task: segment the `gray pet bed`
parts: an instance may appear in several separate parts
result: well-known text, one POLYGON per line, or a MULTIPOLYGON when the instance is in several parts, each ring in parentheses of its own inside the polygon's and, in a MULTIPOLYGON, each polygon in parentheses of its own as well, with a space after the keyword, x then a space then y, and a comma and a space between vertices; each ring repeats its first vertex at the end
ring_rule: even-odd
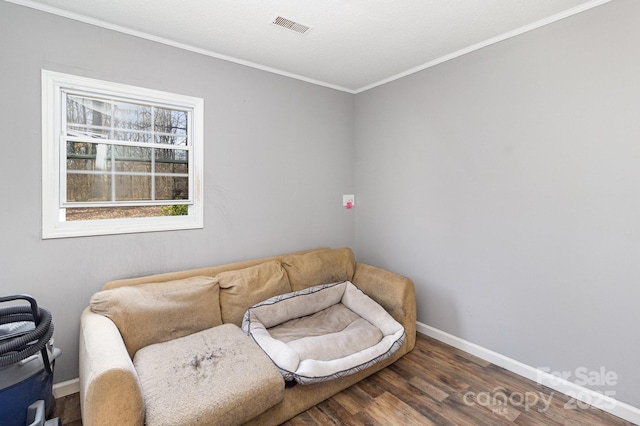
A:
POLYGON ((352 374, 389 357, 402 345, 405 335, 404 328, 379 305, 349 281, 308 288, 304 290, 274 297, 249 308, 244 316, 242 328, 269 356, 286 380, 306 384, 323 381, 352 374))

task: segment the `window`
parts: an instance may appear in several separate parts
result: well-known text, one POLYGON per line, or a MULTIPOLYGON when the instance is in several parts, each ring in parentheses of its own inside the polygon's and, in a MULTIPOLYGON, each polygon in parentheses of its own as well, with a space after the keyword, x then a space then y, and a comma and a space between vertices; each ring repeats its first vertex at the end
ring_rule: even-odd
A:
POLYGON ((43 112, 43 238, 53 238, 199 228, 203 228, 203 161, 203 99, 196 98, 42 70, 43 112))

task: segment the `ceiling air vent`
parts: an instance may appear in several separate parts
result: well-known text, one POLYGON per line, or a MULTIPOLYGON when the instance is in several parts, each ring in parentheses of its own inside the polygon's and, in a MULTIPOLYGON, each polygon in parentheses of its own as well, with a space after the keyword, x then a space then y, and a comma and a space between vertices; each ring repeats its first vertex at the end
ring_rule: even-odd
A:
POLYGON ((272 24, 295 32, 301 34, 305 34, 312 28, 305 25, 288 19, 280 16, 273 19, 272 24))

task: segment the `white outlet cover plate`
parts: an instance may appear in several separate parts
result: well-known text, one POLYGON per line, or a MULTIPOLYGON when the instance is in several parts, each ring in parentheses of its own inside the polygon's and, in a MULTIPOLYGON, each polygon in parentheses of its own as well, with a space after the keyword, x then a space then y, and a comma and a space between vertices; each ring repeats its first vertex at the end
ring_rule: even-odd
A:
POLYGON ((348 202, 351 201, 351 205, 354 206, 355 204, 355 198, 353 194, 349 194, 351 195, 343 195, 343 206, 346 207, 348 202))

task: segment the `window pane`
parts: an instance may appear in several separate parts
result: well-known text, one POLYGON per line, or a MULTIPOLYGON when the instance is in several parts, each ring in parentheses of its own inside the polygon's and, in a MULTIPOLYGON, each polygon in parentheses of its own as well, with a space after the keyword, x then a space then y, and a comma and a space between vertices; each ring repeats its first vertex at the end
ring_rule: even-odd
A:
POLYGON ((187 112, 183 111, 163 108, 156 108, 155 111, 154 126, 154 130, 157 134, 155 142, 177 145, 186 145, 187 125, 187 112))
POLYGON ((115 177, 116 193, 116 201, 128 201, 151 200, 151 176, 123 175, 118 175, 115 177))
POLYGON ((119 130, 128 129, 136 131, 148 132, 152 131, 151 121, 152 111, 152 107, 148 106, 118 101, 113 102, 114 112, 114 127, 119 130))
POLYGON ((73 170, 98 171, 111 169, 111 145, 82 142, 75 142, 67 141, 67 170, 73 170))
POLYGON ((152 149, 150 148, 127 146, 115 146, 115 167, 116 171, 133 172, 151 172, 151 157, 152 149))
POLYGON ((111 180, 109 175, 80 174, 68 173, 66 178, 67 182, 67 202, 104 202, 111 200, 111 180))
POLYGON ((188 173, 188 151, 184 150, 164 149, 155 149, 155 171, 158 173, 188 173))
POLYGON ((94 138, 107 138, 111 124, 111 104, 107 101, 99 99, 82 97, 69 95, 67 98, 67 134, 70 136, 86 136, 94 138))
POLYGON ((155 195, 157 200, 187 200, 189 196, 188 177, 182 177, 160 176, 155 178, 156 186, 156 191, 155 195))

